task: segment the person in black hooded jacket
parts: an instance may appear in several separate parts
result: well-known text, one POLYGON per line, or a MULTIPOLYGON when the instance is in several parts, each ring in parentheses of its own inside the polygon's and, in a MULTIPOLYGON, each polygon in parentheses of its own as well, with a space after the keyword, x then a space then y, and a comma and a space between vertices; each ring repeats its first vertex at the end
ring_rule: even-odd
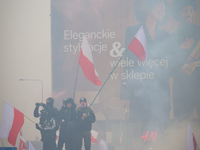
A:
POLYGON ((36 129, 40 130, 41 134, 41 140, 43 143, 43 150, 56 150, 56 142, 55 144, 56 136, 56 132, 58 129, 59 128, 58 123, 58 109, 53 106, 54 100, 52 97, 49 97, 46 101, 46 105, 43 103, 37 103, 35 104, 36 106, 34 110, 34 117, 40 117, 40 121, 38 125, 38 123, 36 123, 36 129), (45 109, 42 109, 40 112, 39 110, 39 106, 41 106, 45 109))
POLYGON ((95 115, 87 102, 86 98, 82 97, 80 100, 80 102, 78 108, 76 109, 77 113, 77 126, 78 132, 77 137, 78 139, 77 143, 78 149, 76 150, 81 150, 82 146, 82 139, 84 139, 84 142, 85 150, 91 150, 91 136, 92 122, 93 124, 96 120, 96 119, 95 115))
MULTIPOLYGON (((65 147, 66 150, 75 150, 76 148, 76 131, 76 110, 75 112, 76 105, 73 100, 72 98, 67 98, 65 101, 65 110, 59 112, 61 113, 59 114, 62 119, 61 128, 63 129, 60 129, 61 133, 59 134, 62 134, 64 139, 65 147)), ((63 148, 60 146, 58 146, 58 150, 60 150, 63 148)), ((60 137, 59 138, 59 140, 62 140, 60 137)))

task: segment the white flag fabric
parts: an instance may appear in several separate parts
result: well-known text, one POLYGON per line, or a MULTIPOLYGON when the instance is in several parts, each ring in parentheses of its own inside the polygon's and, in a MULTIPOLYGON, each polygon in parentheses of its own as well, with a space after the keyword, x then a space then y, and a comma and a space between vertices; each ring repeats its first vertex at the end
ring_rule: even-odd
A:
POLYGON ((97 140, 98 132, 94 130, 91 130, 91 142, 97 143, 98 144, 97 140))
POLYGON ((35 150, 35 149, 30 141, 29 142, 29 150, 35 150))
POLYGON ((188 123, 188 129, 187 133, 186 142, 185 150, 196 150, 196 140, 192 131, 192 129, 190 125, 190 123, 188 123))
POLYGON ((6 101, 4 100, 3 117, 0 128, 0 136, 1 138, 5 138, 9 141, 8 142, 14 146, 15 146, 17 137, 22 126, 23 126, 24 122, 24 116, 22 112, 21 112, 11 105, 6 101))
POLYGON ((19 146, 19 150, 27 149, 26 148, 26 142, 24 138, 23 139, 22 134, 20 130, 20 137, 19 146))
POLYGON ((89 44, 85 36, 83 36, 83 40, 79 56, 79 63, 87 79, 91 81, 93 84, 98 85, 102 85, 101 81, 98 78, 98 74, 94 67, 92 55, 89 44))
POLYGON ((147 58, 147 43, 145 34, 142 25, 140 28, 133 39, 132 40, 128 47, 128 49, 132 51, 141 61, 145 61, 147 58))
POLYGON ((100 139, 99 146, 99 150, 108 150, 108 147, 106 142, 102 139, 101 141, 100 139))

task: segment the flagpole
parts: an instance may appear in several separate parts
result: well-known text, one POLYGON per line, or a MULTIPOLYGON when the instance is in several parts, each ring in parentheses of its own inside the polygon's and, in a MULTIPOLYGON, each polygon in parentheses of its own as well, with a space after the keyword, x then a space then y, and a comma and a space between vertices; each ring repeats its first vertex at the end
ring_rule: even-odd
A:
POLYGON ((35 122, 25 115, 23 116, 25 117, 33 123, 36 124, 35 122))
POLYGON ((118 61, 114 67, 105 81, 98 92, 90 105, 86 111, 86 114, 88 112, 89 108, 90 108, 97 97, 106 83, 115 69, 124 55, 128 49, 129 48, 126 48, 123 54, 118 61))
POLYGON ((76 77, 74 90, 73 96, 73 100, 74 100, 76 88, 78 75, 79 69, 79 61, 78 64, 76 77))
MULTIPOLYGON (((25 117, 33 123, 36 124, 35 122, 25 115, 23 116, 25 117)), ((42 129, 42 127, 40 126, 38 127, 42 129)))
POLYGON ((198 144, 196 144, 196 145, 198 149, 199 150, 200 150, 198 146, 198 144))

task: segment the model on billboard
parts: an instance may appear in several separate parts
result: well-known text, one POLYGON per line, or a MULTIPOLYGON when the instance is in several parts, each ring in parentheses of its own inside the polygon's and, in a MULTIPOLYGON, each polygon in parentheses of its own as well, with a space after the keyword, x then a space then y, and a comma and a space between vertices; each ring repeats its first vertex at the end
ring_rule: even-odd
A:
POLYGON ((130 100, 130 120, 153 120, 162 121, 169 117, 170 104, 168 76, 168 51, 168 41, 169 33, 165 31, 160 29, 160 27, 167 19, 167 3, 163 0, 138 0, 134 3, 134 7, 136 18, 141 24, 134 26, 128 27, 126 31, 126 35, 125 46, 127 47, 133 38, 140 27, 143 26, 147 41, 147 61, 141 62, 133 53, 129 51, 125 54, 124 59, 134 60, 134 66, 123 67, 123 74, 121 82, 121 100, 130 100), (138 75, 142 75, 139 79, 138 75))
POLYGON ((195 10, 196 12, 197 6, 194 0, 175 0, 173 7, 173 16, 178 22, 178 28, 171 36, 172 41, 173 43, 171 49, 171 56, 173 56, 173 60, 171 61, 173 69, 171 72, 174 79, 173 93, 174 109, 174 114, 175 118, 186 118, 191 117, 196 118, 200 117, 199 115, 200 107, 200 82, 199 78, 200 72, 199 63, 200 57, 200 42, 199 44, 200 38, 200 27, 194 24, 195 10))

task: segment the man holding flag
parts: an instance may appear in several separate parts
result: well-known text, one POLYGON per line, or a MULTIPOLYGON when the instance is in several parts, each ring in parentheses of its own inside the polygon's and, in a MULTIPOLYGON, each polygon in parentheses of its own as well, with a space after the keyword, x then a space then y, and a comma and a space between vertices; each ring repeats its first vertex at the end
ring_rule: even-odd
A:
POLYGON ((93 124, 96 120, 95 114, 89 106, 85 97, 82 97, 80 100, 80 102, 77 109, 77 114, 78 118, 77 121, 78 135, 78 139, 77 143, 78 149, 76 150, 81 150, 82 144, 82 139, 84 139, 84 142, 85 150, 91 150, 91 136, 92 122, 93 124))

